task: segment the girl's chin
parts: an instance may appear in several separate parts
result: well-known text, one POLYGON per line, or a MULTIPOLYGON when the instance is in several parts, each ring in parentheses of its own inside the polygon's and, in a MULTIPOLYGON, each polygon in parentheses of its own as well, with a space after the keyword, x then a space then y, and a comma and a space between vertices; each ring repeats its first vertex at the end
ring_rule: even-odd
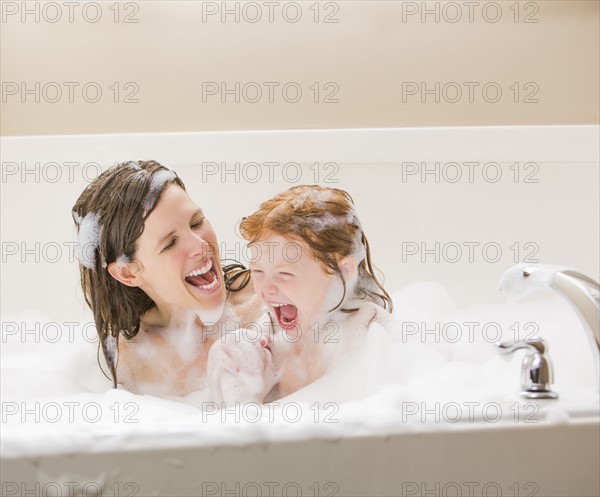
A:
POLYGON ((300 340, 303 336, 308 338, 309 332, 308 327, 304 327, 303 323, 298 323, 293 326, 288 326, 285 328, 282 327, 282 329, 285 334, 289 339, 291 341, 295 342, 300 340))

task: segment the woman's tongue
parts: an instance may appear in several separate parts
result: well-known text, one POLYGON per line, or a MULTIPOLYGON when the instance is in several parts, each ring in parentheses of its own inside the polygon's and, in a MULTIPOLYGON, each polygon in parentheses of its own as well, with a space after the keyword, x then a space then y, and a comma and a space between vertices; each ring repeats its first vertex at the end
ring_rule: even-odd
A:
POLYGON ((209 284, 213 282, 215 278, 215 274, 211 269, 209 271, 201 275, 189 276, 185 278, 187 282, 195 286, 204 286, 209 284))
POLYGON ((286 305, 278 306, 278 316, 280 324, 284 329, 289 330, 295 328, 296 324, 296 320, 298 312, 297 307, 291 304, 286 305))

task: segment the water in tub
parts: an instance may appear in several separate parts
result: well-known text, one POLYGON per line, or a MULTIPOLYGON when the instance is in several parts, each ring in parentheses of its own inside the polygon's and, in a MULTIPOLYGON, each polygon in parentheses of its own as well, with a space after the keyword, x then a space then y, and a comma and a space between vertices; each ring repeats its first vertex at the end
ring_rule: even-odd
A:
POLYGON ((111 389, 111 382, 103 376, 97 363, 98 346, 93 326, 84 332, 68 323, 52 323, 47 317, 33 311, 3 317, 1 377, 3 431, 2 454, 8 456, 29 455, 62 451, 95 451, 168 445, 237 444, 269 440, 375 434, 490 426, 518 422, 546 423, 569 422, 576 413, 598 413, 591 351, 577 316, 562 298, 549 290, 512 305, 478 305, 459 309, 446 289, 434 282, 424 282, 405 287, 393 295, 395 316, 382 323, 372 323, 367 330, 347 330, 352 339, 340 341, 346 348, 335 351, 335 362, 322 378, 291 395, 266 405, 251 404, 220 410, 205 390, 181 398, 134 394, 122 389, 111 389), (551 401, 528 401, 518 396, 522 352, 500 357, 492 343, 540 335, 547 341, 555 370, 555 389, 561 398, 551 401))

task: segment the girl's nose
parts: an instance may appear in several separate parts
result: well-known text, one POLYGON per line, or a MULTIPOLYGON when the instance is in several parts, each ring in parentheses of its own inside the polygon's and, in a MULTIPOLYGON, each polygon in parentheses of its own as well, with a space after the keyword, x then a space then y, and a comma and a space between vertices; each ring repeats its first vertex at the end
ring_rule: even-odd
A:
MULTIPOLYGON (((263 297, 270 297, 274 296, 277 294, 278 290, 276 286, 269 277, 264 279, 262 289, 263 297)), ((266 298, 264 299, 267 300, 266 298)))

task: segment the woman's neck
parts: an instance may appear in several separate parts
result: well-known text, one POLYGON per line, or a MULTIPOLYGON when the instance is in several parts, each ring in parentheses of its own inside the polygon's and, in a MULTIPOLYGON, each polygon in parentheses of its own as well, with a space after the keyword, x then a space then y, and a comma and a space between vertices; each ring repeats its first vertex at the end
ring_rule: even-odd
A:
POLYGON ((141 320, 145 326, 153 328, 163 329, 168 328, 177 327, 190 320, 190 316, 195 315, 192 311, 168 305, 156 305, 143 315, 141 320))
POLYGON ((141 321, 143 328, 147 331, 158 333, 168 330, 174 330, 184 328, 188 329, 195 328, 200 330, 210 336, 218 336, 221 330, 223 321, 228 319, 230 320, 234 319, 235 315, 234 311, 227 306, 217 312, 208 313, 196 310, 190 309, 177 308, 173 306, 159 306, 157 305, 148 311, 142 316, 141 321), (205 323, 202 317, 210 316, 217 321, 205 323), (215 319, 218 313, 220 319, 215 319))
POLYGON ((171 318, 171 314, 162 309, 157 306, 155 306, 147 311, 141 318, 142 323, 148 328, 167 328, 170 324, 171 318))

